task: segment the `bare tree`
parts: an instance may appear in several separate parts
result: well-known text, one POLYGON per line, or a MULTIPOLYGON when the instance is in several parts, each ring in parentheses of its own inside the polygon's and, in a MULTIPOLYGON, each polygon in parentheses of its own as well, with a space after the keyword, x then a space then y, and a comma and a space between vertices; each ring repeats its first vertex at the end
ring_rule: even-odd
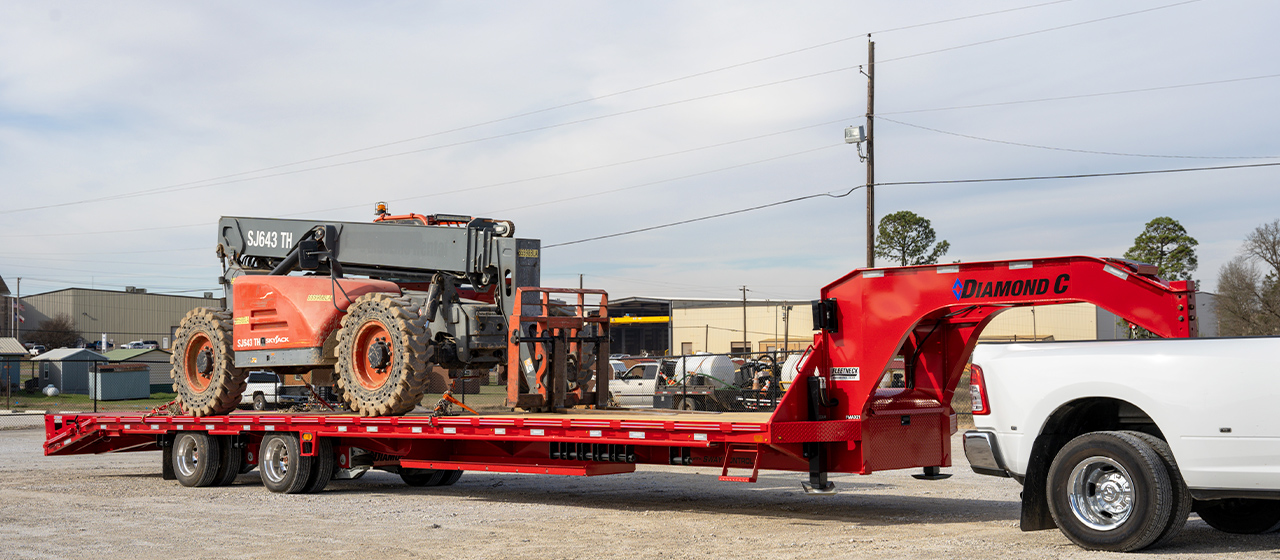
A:
POLYGON ((35 331, 26 333, 24 337, 27 342, 42 345, 49 349, 72 347, 78 344, 82 335, 76 330, 73 319, 65 313, 60 313, 52 317, 40 322, 35 331))
POLYGON ((1239 256, 1226 264, 1219 270, 1217 303, 1219 322, 1219 334, 1226 336, 1273 335, 1280 334, 1280 219, 1258 227, 1246 237, 1239 256), (1265 265, 1261 271, 1258 265, 1258 260, 1265 265))

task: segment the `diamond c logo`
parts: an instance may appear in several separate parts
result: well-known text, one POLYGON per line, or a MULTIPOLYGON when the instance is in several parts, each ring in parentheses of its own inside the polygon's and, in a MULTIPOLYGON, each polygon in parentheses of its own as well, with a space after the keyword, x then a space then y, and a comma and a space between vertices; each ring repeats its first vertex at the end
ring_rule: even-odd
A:
POLYGON ((957 278, 953 286, 953 292, 957 300, 962 299, 963 287, 963 282, 957 278))

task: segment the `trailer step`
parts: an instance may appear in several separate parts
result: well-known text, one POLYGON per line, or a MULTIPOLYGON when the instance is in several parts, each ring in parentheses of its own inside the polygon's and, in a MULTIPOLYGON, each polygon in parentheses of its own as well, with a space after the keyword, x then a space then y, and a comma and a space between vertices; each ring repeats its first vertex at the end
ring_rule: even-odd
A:
POLYGON ((759 460, 760 456, 759 445, 753 444, 735 444, 731 443, 727 447, 721 473, 719 477, 719 481, 736 482, 748 482, 753 483, 757 481, 759 469, 759 460), (733 458, 735 455, 743 457, 751 457, 752 467, 752 471, 750 477, 736 476, 729 476, 728 471, 733 458))

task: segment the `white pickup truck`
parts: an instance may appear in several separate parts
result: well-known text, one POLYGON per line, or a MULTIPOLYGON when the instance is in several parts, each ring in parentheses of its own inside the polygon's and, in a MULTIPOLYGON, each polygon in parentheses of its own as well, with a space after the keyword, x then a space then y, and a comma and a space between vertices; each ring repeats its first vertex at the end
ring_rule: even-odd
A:
POLYGON ((1262 533, 1280 529, 1280 416, 1276 413, 1280 387, 1280 337, 1257 338, 1165 339, 1086 342, 981 344, 974 350, 971 388, 975 429, 964 433, 965 452, 976 473, 1014 478, 1023 485, 1022 530, 1058 529, 1084 548, 1127 551, 1163 544, 1175 536, 1193 511, 1212 527, 1231 533, 1262 533))

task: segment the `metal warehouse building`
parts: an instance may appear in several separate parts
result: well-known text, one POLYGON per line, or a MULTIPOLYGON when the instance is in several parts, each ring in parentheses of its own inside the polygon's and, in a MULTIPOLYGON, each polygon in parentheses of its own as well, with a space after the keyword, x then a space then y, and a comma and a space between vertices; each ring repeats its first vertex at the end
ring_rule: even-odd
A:
POLYGON ((21 326, 22 331, 35 330, 42 321, 60 314, 66 314, 74 320, 75 327, 88 342, 99 340, 104 333, 108 340, 117 346, 136 340, 156 340, 162 348, 168 349, 181 319, 190 310, 199 307, 223 307, 222 299, 213 297, 213 292, 206 292, 203 297, 196 297, 147 293, 139 288, 122 292, 95 289, 71 288, 22 297, 25 321, 21 326))

